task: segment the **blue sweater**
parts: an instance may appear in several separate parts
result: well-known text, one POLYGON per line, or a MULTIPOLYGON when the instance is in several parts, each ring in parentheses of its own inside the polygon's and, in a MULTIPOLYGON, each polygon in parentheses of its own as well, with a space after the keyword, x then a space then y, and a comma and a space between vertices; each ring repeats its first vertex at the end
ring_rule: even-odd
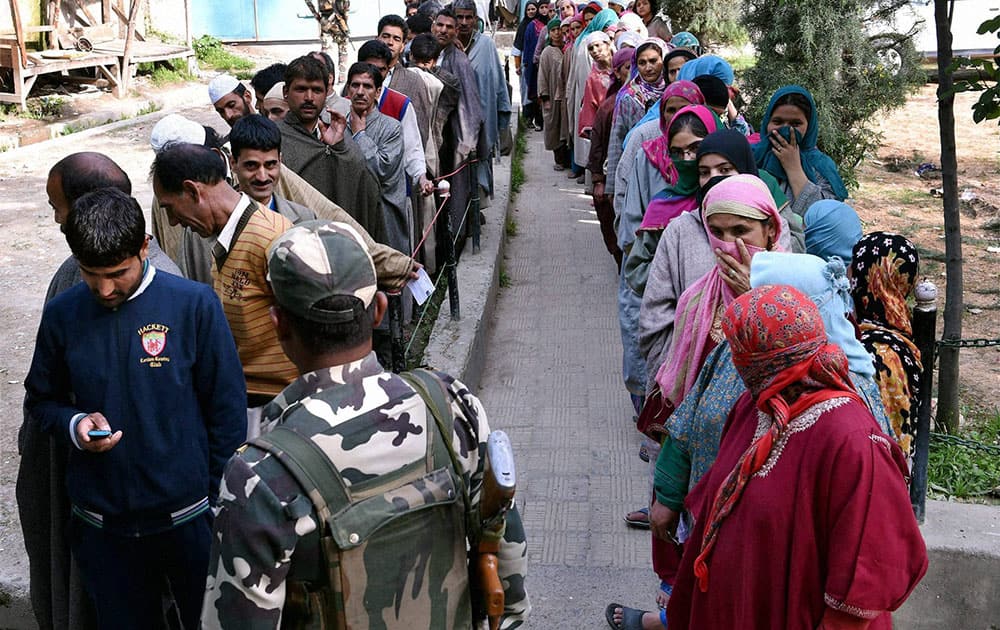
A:
POLYGON ((246 436, 246 386, 235 345, 219 301, 211 288, 158 270, 143 292, 113 310, 96 302, 83 282, 50 301, 43 311, 32 364, 25 382, 29 415, 47 432, 69 442, 69 422, 78 413, 102 412, 114 431, 123 430, 121 441, 108 452, 94 454, 72 447, 67 470, 68 494, 75 505, 123 525, 128 533, 141 534, 164 528, 161 517, 209 498, 215 502, 224 465, 246 436))

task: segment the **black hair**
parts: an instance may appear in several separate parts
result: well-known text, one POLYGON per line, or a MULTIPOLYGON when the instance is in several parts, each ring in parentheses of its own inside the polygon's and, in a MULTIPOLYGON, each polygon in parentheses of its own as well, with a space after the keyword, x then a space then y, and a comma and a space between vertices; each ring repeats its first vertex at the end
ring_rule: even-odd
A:
POLYGON ((239 119, 233 126, 229 136, 232 155, 237 158, 243 149, 250 149, 262 151, 281 150, 281 134, 276 124, 267 118, 259 114, 252 114, 239 119))
POLYGON ((812 108, 807 97, 800 93, 793 92, 784 95, 777 99, 772 110, 784 105, 791 105, 796 107, 803 111, 808 122, 812 115, 812 108))
POLYGON ((387 26, 395 27, 401 29, 404 40, 408 35, 409 30, 406 21, 399 15, 390 14, 382 17, 379 21, 377 27, 377 31, 378 35, 381 35, 383 28, 387 26))
POLYGON ((310 55, 295 58, 287 67, 284 76, 284 80, 286 89, 290 87, 292 82, 297 79, 301 79, 307 81, 322 81, 325 87, 329 88, 330 75, 331 69, 310 55))
POLYGON ((451 19, 457 21, 457 19, 451 5, 449 5, 442 8, 437 14, 435 18, 443 16, 451 19))
POLYGON ((441 46, 433 36, 428 33, 422 33, 412 40, 410 47, 410 57, 413 61, 422 63, 435 60, 439 57, 441 50, 441 46))
POLYGON ((454 0, 450 5, 451 11, 460 10, 471 10, 478 18, 478 8, 474 0, 454 0))
POLYGON ((366 42, 362 45, 358 51, 357 58, 359 62, 364 62, 370 59, 379 59, 383 61, 388 65, 392 62, 393 56, 391 49, 383 42, 379 39, 374 39, 366 42))
POLYGON ((145 222, 142 210, 137 201, 128 194, 116 188, 105 188, 85 194, 75 201, 66 222, 65 233, 68 244, 74 256, 81 265, 88 267, 111 267, 139 254, 146 240, 145 222))
POLYGON ((207 125, 203 125, 205 132, 205 139, 203 143, 204 146, 210 149, 224 150, 224 146, 227 141, 227 137, 221 135, 212 127, 207 125))
POLYGON ((369 340, 372 335, 375 301, 366 309, 360 299, 354 296, 336 295, 319 300, 313 307, 325 310, 336 311, 353 310, 354 316, 353 321, 342 323, 319 323, 302 317, 285 308, 279 307, 287 319, 294 334, 303 345, 315 354, 324 354, 352 349, 369 340))
POLYGON ((224 181, 227 172, 225 163, 218 153, 206 147, 188 143, 172 143, 157 154, 151 168, 151 175, 167 193, 180 193, 183 189, 183 182, 189 180, 211 185, 224 181))
POLYGON ((378 68, 370 63, 362 62, 356 62, 348 70, 347 84, 349 85, 354 76, 361 74, 369 74, 373 80, 376 89, 382 88, 383 80, 382 74, 378 68))
POLYGON ((62 190, 68 204, 72 207, 76 200, 91 192, 105 188, 115 188, 130 196, 133 186, 128 176, 120 166, 104 154, 93 152, 79 152, 67 156, 60 160, 50 169, 49 176, 60 176, 62 190))
POLYGON ((255 91, 261 94, 265 94, 272 89, 274 85, 284 80, 287 64, 281 63, 275 63, 257 72, 249 82, 255 91))
POLYGON ((407 25, 410 32, 417 36, 421 34, 430 34, 433 22, 429 17, 421 13, 417 13, 407 18, 407 25))
POLYGON ((713 75, 700 75, 692 79, 692 82, 696 84, 702 93, 708 106, 723 108, 728 107, 730 96, 729 90, 724 81, 713 75))
POLYGON ((693 112, 689 111, 675 117, 668 129, 667 137, 671 138, 683 130, 688 130, 696 136, 703 138, 709 135, 708 130, 703 121, 693 112))

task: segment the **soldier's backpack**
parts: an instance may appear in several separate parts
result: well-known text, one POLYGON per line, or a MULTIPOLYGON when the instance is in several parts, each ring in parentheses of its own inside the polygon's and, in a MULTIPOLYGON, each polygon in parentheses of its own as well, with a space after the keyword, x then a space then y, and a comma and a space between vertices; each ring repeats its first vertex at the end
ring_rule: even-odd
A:
POLYGON ((427 457, 400 469, 347 486, 336 466, 315 443, 297 430, 308 425, 308 414, 297 414, 294 406, 288 409, 279 427, 249 442, 275 456, 308 494, 310 502, 294 501, 285 507, 290 518, 301 518, 314 509, 320 520, 318 536, 301 537, 289 577, 281 627, 292 629, 357 630, 371 628, 470 628, 472 623, 465 529, 470 515, 469 500, 451 440, 454 419, 443 382, 426 370, 416 370, 402 376, 423 399, 434 422, 427 421, 427 457))

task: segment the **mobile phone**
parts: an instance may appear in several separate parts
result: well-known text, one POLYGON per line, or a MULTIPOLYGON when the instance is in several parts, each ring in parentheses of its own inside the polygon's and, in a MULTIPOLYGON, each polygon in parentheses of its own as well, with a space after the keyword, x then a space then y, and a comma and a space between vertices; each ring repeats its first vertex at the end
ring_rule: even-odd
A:
POLYGON ((98 430, 94 429, 87 432, 88 437, 92 439, 102 439, 110 437, 113 433, 109 430, 98 430))

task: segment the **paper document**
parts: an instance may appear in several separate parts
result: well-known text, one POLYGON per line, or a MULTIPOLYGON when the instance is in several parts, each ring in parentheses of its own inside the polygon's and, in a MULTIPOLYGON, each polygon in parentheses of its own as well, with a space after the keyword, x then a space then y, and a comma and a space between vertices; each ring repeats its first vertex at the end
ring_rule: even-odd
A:
POLYGON ((409 281, 407 285, 418 305, 423 305, 426 301, 433 293, 435 289, 434 285, 425 269, 421 268, 417 273, 418 277, 416 279, 409 281))

